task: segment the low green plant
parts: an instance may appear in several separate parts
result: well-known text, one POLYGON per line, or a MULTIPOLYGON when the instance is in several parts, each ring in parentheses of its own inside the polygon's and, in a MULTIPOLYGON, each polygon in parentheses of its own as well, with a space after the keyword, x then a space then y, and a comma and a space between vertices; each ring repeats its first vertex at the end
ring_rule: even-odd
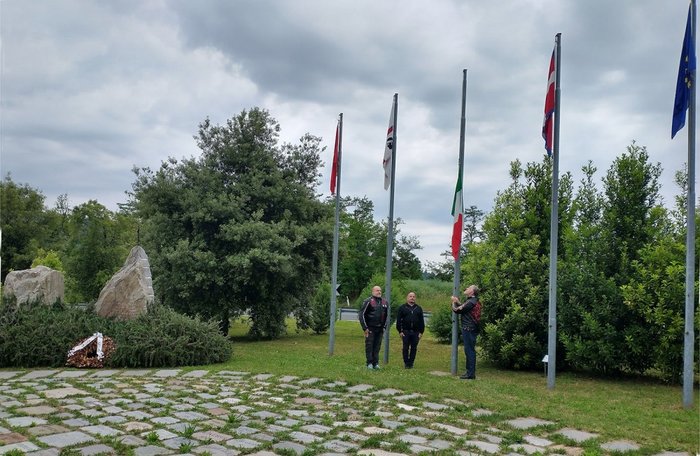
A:
POLYGON ((158 434, 154 431, 150 431, 146 436, 146 441, 149 443, 157 443, 159 440, 158 434))
POLYGON ((189 425, 187 425, 182 432, 181 435, 186 438, 191 438, 194 433, 196 429, 195 426, 189 425))

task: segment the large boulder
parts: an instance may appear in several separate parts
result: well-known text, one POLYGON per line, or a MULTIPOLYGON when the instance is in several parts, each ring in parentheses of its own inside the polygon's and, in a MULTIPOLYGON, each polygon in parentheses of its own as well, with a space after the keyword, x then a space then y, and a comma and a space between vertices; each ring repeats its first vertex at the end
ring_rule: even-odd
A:
POLYGON ((123 320, 133 319, 146 312, 149 305, 154 299, 154 295, 149 260, 142 247, 136 245, 131 251, 123 266, 107 283, 102 290, 95 305, 95 309, 98 315, 123 320))
POLYGON ((18 304, 37 301, 49 305, 54 303, 59 299, 62 303, 65 298, 64 278, 62 273, 42 265, 26 270, 10 271, 6 277, 3 289, 3 293, 6 297, 11 296, 15 296, 18 304))

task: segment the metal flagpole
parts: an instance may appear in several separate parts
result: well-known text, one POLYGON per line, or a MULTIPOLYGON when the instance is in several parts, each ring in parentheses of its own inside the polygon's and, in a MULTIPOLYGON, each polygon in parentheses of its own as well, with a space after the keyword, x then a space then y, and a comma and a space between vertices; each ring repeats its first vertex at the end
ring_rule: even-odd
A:
POLYGON ((557 265, 558 243, 558 189, 559 179, 558 175, 559 163, 559 140, 560 114, 560 68, 561 46, 561 33, 557 33, 555 40, 555 102, 552 153, 553 162, 552 173, 552 183, 551 204, 549 282, 548 337, 548 345, 547 360, 548 366, 547 385, 548 389, 553 389, 555 385, 556 361, 557 323, 556 311, 557 293, 557 265))
POLYGON ((333 163, 336 167, 335 221, 333 240, 332 265, 332 279, 330 308, 329 351, 329 355, 334 355, 335 332, 336 310, 337 277, 338 263, 339 231, 340 195, 342 145, 343 113, 340 113, 338 123, 337 163, 333 163))
MULTIPOLYGON (((691 77, 689 106, 688 107, 688 179, 687 202, 687 228, 686 251, 686 284, 683 371, 683 406, 690 409, 693 404, 693 377, 694 355, 694 317, 695 313, 694 288, 695 275, 694 271, 695 261, 695 128, 696 78, 697 70, 693 69, 691 77)), ((691 40, 693 44, 692 48, 696 50, 696 2, 692 0, 690 5, 691 11, 691 40)))
POLYGON ((386 273, 385 296, 388 304, 387 325, 384 335, 384 364, 387 364, 389 359, 389 341, 391 317, 391 290, 393 251, 393 223, 394 201, 394 193, 396 181, 395 176, 397 136, 398 93, 395 92, 393 102, 393 128, 391 168, 390 205, 388 224, 388 232, 386 256, 386 273))
MULTIPOLYGON (((466 101, 467 79, 467 69, 463 69, 462 100, 460 126, 460 136, 458 168, 459 175, 463 178, 466 120, 466 101)), ((458 315, 452 312, 452 336, 451 359, 451 373, 456 376, 458 367, 458 315)), ((454 273, 453 296, 460 296, 460 278, 461 272, 460 268, 461 252, 461 245, 454 263, 454 273)), ((462 184, 462 195, 464 195, 464 184, 462 184)), ((461 211, 465 210, 462 206, 461 211)))

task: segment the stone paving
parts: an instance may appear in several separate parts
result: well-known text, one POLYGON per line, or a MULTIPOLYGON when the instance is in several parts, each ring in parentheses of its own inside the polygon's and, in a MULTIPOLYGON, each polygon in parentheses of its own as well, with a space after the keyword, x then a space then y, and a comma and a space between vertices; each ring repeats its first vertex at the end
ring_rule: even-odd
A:
MULTIPOLYGON (((211 372, 204 370, 181 371, 176 369, 146 370, 55 370, 0 371, 0 454, 48 456, 88 456, 106 454, 145 456, 184 454, 217 456, 250 454, 286 456, 348 454, 385 456, 426 453, 469 455, 509 454, 513 455, 556 454, 577 456, 593 449, 599 454, 621 453, 644 449, 631 441, 605 441, 596 434, 577 429, 561 428, 555 423, 532 417, 503 420, 494 412, 448 398, 436 404, 417 394, 408 394, 396 389, 380 389, 368 384, 350 384, 319 379, 229 371, 211 372)), ((665 456, 687 454, 665 452, 665 456)))

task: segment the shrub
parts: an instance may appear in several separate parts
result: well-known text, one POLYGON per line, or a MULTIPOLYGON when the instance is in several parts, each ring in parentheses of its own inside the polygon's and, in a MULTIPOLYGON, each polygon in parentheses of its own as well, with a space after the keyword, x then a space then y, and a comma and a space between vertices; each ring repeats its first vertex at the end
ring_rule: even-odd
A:
POLYGON ((231 344, 218 330, 216 323, 200 321, 177 313, 173 310, 157 305, 151 306, 148 312, 135 320, 118 322, 106 319, 95 314, 93 309, 84 310, 76 307, 59 303, 49 306, 33 303, 18 305, 11 299, 6 299, 0 311, 0 367, 59 367, 65 365, 67 353, 77 341, 99 331, 115 340, 116 350, 106 364, 115 367, 153 367, 207 364, 228 360, 231 355, 231 344))
POLYGON ((434 310, 428 323, 428 327, 432 334, 435 336, 439 343, 451 343, 452 337, 452 326, 453 328, 452 317, 453 313, 449 304, 447 304, 440 307, 436 310, 434 310))
POLYGON ((219 331, 217 322, 213 321, 203 322, 198 317, 190 318, 162 305, 152 305, 146 313, 133 320, 125 321, 115 325, 113 335, 117 348, 110 361, 112 367, 158 367, 209 364, 227 361, 231 355, 231 344, 219 331))
POLYGON ((56 302, 52 307, 34 302, 16 305, 14 300, 6 299, 4 307, 0 311, 0 367, 19 367, 62 366, 66 361, 67 353, 78 339, 89 336, 98 331, 108 332, 112 322, 102 319, 93 312, 87 312, 81 309, 56 302))

